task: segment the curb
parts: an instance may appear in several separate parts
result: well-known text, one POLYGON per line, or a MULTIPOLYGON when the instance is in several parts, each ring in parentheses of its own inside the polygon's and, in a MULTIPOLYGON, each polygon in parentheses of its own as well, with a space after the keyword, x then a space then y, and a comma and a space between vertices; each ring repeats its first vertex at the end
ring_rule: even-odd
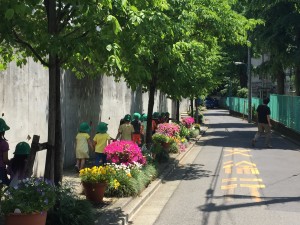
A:
POLYGON ((121 198, 119 199, 111 205, 104 210, 111 213, 103 213, 95 222, 96 225, 106 225, 110 224, 127 225, 130 219, 161 185, 165 177, 166 177, 173 172, 175 168, 179 165, 180 161, 185 157, 194 146, 197 141, 199 141, 208 128, 209 127, 205 127, 201 134, 198 137, 194 139, 185 151, 180 153, 176 156, 170 157, 172 158, 162 169, 163 172, 153 181, 149 185, 139 196, 135 197, 121 198))

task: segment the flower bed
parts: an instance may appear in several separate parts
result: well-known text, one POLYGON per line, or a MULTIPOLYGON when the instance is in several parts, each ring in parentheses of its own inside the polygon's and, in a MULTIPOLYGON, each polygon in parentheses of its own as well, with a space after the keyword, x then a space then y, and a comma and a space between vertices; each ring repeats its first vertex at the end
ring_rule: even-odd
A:
POLYGON ((156 130, 157 135, 158 134, 162 134, 165 135, 169 137, 172 137, 178 135, 180 131, 180 126, 178 124, 172 123, 161 123, 163 124, 159 124, 156 130))
POLYGON ((109 162, 119 164, 123 164, 127 165, 129 164, 133 164, 137 162, 143 165, 146 164, 146 160, 141 151, 141 150, 137 144, 131 141, 127 141, 124 140, 120 141, 113 142, 105 147, 104 152, 107 156, 108 163, 109 162))
POLYGON ((191 128, 192 125, 195 121, 193 117, 189 116, 187 117, 186 117, 182 119, 182 123, 185 127, 190 128, 191 128))

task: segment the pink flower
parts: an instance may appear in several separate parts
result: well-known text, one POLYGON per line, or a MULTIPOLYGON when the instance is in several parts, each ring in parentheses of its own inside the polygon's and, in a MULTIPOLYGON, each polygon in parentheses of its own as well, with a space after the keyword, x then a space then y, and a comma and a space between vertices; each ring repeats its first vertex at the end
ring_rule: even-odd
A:
POLYGON ((195 122, 193 117, 188 116, 188 117, 183 118, 182 120, 182 124, 188 128, 190 128, 193 123, 195 122))
POLYGON ((113 163, 120 164, 126 164, 124 165, 132 164, 136 162, 141 163, 139 164, 144 164, 147 162, 142 154, 141 150, 137 144, 131 141, 127 141, 123 140, 119 141, 113 142, 105 147, 104 152, 107 156, 107 160, 113 163))
POLYGON ((180 126, 178 124, 172 123, 161 123, 163 124, 159 124, 156 130, 156 133, 165 135, 169 137, 172 137, 177 135, 180 131, 180 126))

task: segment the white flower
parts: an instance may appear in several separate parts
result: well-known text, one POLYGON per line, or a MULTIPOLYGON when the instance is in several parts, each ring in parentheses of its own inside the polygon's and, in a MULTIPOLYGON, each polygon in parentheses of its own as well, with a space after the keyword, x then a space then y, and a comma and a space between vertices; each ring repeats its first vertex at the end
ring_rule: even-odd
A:
POLYGON ((22 213, 20 209, 16 208, 14 211, 14 213, 20 213, 18 214, 22 213))

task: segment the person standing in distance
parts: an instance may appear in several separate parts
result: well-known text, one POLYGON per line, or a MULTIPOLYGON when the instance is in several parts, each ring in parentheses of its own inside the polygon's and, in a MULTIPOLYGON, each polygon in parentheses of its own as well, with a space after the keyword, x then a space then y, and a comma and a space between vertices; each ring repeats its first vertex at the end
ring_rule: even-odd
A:
POLYGON ((269 98, 265 98, 263 101, 263 104, 262 104, 257 107, 258 125, 258 131, 255 135, 254 139, 252 139, 252 146, 254 147, 257 140, 264 132, 266 136, 265 143, 266 147, 271 148, 272 148, 271 143, 270 145, 271 132, 271 128, 272 126, 270 120, 270 114, 271 112, 269 107, 267 106, 270 101, 270 99, 269 98))

